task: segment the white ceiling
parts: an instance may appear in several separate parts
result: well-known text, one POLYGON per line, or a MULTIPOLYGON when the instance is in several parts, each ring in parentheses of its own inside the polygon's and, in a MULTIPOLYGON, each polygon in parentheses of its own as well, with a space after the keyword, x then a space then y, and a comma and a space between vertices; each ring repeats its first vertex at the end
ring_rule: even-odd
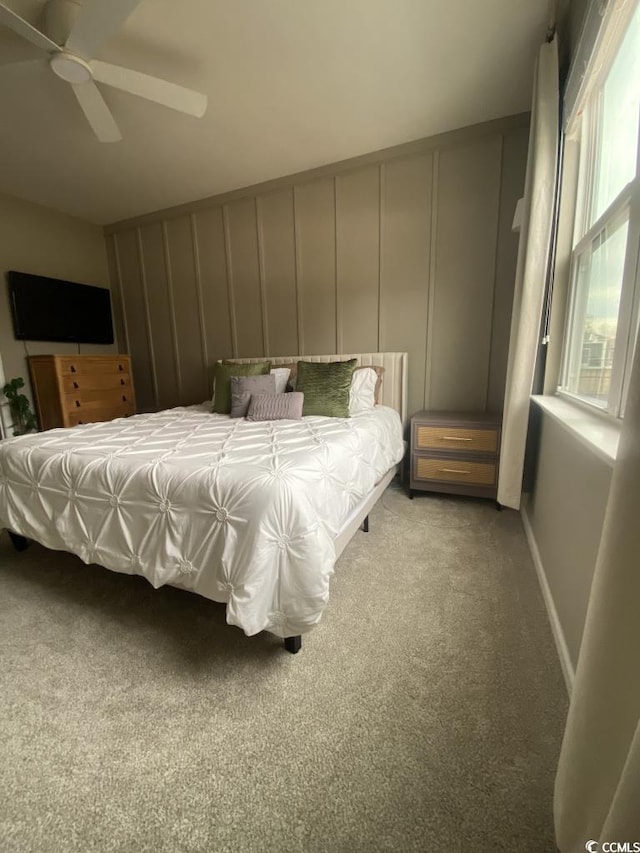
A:
MULTIPOLYGON (((120 143, 100 144, 93 136, 70 88, 45 66, 12 64, 43 54, 4 28, 0 33, 0 190, 99 223, 107 223, 292 173, 455 128, 529 109, 534 58, 546 30, 548 0, 144 0, 98 57, 205 92, 210 101, 204 119, 195 119, 113 89, 100 87, 125 137, 120 143)), ((37 27, 44 0, 4 0, 37 27)))

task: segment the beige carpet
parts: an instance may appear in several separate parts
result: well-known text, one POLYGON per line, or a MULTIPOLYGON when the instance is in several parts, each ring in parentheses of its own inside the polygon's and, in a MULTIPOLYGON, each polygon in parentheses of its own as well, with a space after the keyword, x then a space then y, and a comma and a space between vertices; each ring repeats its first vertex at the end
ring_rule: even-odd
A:
POLYGON ((393 485, 371 515, 371 533, 358 533, 338 563, 328 613, 294 658, 270 634, 250 638, 224 624, 224 607, 174 589, 153 590, 146 581, 109 572, 34 545, 24 554, 14 554, 5 532, 0 537, 0 850, 56 853, 103 851, 266 851, 277 853, 341 851, 436 851, 538 853, 554 850, 551 811, 553 777, 566 707, 566 695, 537 582, 517 513, 496 511, 489 502, 421 496, 411 501, 393 485))

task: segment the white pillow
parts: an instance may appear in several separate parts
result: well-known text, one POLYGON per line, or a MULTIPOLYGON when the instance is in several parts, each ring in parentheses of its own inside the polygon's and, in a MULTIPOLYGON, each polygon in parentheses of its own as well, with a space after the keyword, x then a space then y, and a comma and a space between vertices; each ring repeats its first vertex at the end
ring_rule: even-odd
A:
POLYGON ((280 394, 285 392, 288 380, 291 372, 290 368, 272 368, 269 373, 275 376, 276 394, 280 394))
POLYGON ((378 377, 376 371, 371 368, 360 369, 355 370, 352 377, 349 396, 349 411, 350 415, 371 410, 375 407, 375 389, 378 377))

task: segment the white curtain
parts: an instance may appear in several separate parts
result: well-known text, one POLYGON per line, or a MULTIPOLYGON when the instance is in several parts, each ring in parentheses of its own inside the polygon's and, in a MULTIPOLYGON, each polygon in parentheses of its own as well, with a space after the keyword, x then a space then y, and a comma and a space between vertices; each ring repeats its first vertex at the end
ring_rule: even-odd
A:
POLYGON ((598 842, 593 849, 602 849, 603 842, 640 842, 640 421, 640 347, 637 345, 626 410, 598 556, 556 782, 555 799, 556 836, 561 853, 584 853, 586 843, 591 840, 598 842))
POLYGON ((518 510, 520 504, 530 400, 533 384, 552 233, 558 150, 559 118, 559 86, 557 41, 541 45, 535 72, 529 146, 526 175, 523 218, 517 261, 506 384, 498 492, 498 502, 518 510))

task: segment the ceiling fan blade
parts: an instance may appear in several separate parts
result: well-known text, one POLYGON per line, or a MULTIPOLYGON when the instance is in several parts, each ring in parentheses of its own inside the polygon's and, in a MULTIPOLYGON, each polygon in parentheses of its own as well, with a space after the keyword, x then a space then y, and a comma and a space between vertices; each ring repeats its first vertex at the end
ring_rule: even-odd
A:
POLYGON ((203 116, 207 107, 207 96, 181 86, 129 69, 96 60, 92 60, 91 65, 94 77, 97 81, 149 100, 156 102, 173 109, 199 118, 203 116))
POLYGON ((120 28, 124 22, 142 0, 85 0, 77 16, 65 46, 68 50, 85 58, 92 58, 102 47, 120 28))
POLYGON ((116 142, 122 139, 121 133, 109 109, 95 83, 90 81, 85 83, 71 84, 77 99, 84 113, 96 136, 100 142, 116 142))
POLYGON ((47 60, 38 58, 13 61, 0 64, 0 75, 10 72, 21 72, 37 68, 44 70, 48 68, 48 64, 47 60))
POLYGON ((7 27, 36 46, 48 52, 59 52, 62 48, 2 3, 0 3, 0 25, 7 27))

